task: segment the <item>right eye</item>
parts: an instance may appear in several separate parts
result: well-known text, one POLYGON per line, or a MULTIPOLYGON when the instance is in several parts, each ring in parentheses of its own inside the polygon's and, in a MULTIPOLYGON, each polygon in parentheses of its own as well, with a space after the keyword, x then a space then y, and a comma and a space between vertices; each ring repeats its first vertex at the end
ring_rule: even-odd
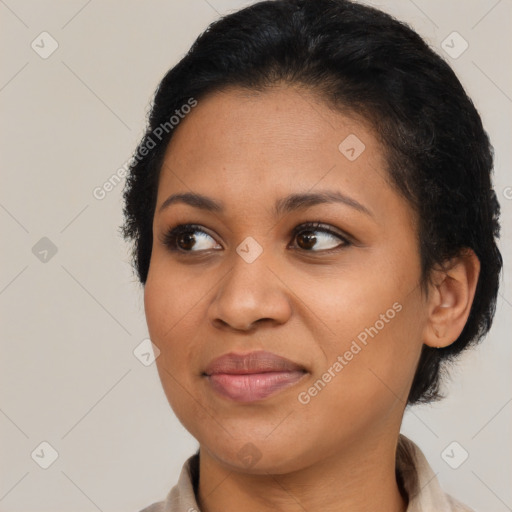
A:
POLYGON ((223 248, 213 239, 213 237, 203 230, 201 226, 193 224, 181 224, 171 229, 164 234, 162 238, 163 244, 173 251, 190 252, 195 252, 211 250, 218 250, 223 248))

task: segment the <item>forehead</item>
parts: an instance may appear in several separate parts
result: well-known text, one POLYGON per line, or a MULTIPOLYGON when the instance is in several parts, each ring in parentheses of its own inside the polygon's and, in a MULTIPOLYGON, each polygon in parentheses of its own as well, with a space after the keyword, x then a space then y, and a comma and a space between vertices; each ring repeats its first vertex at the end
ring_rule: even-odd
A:
POLYGON ((383 149, 370 123, 332 109, 318 95, 304 89, 287 86, 278 86, 259 92, 233 88, 212 94, 198 101, 197 105, 177 126, 166 152, 160 178, 157 204, 161 203, 170 192, 196 192, 247 205, 253 202, 261 203, 289 193, 309 191, 316 187, 327 188, 350 194, 358 202, 386 199, 383 187, 389 188, 388 194, 394 193, 389 185, 383 149))
POLYGON ((353 115, 344 114, 330 108, 326 102, 318 94, 300 87, 282 85, 268 88, 262 91, 231 88, 213 93, 198 101, 198 106, 179 123, 169 145, 168 154, 180 145, 188 149, 195 148, 194 154, 187 157, 223 156, 233 160, 240 152, 241 148, 259 151, 263 157, 267 154, 274 156, 280 151, 287 158, 292 158, 292 152, 301 151, 300 158, 316 159, 323 153, 333 154, 337 157, 340 138, 358 132, 361 139, 365 139, 366 145, 378 146, 370 123, 353 115))

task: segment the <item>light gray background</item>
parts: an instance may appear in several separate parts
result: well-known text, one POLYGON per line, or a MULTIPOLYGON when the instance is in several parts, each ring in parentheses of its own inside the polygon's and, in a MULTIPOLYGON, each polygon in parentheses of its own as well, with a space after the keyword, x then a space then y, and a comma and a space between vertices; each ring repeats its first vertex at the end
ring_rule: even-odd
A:
MULTIPOLYGON (((92 192, 126 163, 143 131, 148 103, 160 78, 174 65, 204 28, 221 14, 253 2, 229 0, 87 0, 0 0, 2 64, 0 71, 1 153, 0 225, 2 229, 0 291, 2 356, 0 363, 0 510, 4 512, 51 511, 134 511, 163 498, 176 481, 183 462, 198 446, 173 415, 161 387, 154 364, 146 367, 132 353, 147 335, 141 290, 132 274, 127 247, 119 236, 122 183, 99 201, 92 192), (46 440, 58 453, 58 459, 44 470, 30 457, 35 450, 42 462, 51 452, 39 444, 46 440), (58 43, 58 49, 45 60, 31 48, 32 42, 48 52, 51 42, 42 32, 47 31, 58 43), (32 247, 45 236, 57 247, 56 255, 34 252, 32 247)), ((444 488, 480 512, 512 510, 510 432, 512 409, 510 318, 512 311, 510 275, 506 268, 495 323, 490 335, 478 349, 465 355, 453 372, 447 400, 436 405, 417 407, 407 412, 402 430, 424 450, 444 488), (452 469, 440 455, 452 441, 457 441, 470 456, 458 469, 452 469)), ((512 180, 510 156, 512 89, 510 58, 512 1, 508 0, 378 0, 371 3, 410 23, 450 62, 479 109, 496 151, 495 186, 503 207, 502 253, 509 260, 511 251, 512 180), (467 50, 455 60, 440 45, 455 30, 470 44, 467 50)), ((460 39, 448 44, 460 49, 460 39)))

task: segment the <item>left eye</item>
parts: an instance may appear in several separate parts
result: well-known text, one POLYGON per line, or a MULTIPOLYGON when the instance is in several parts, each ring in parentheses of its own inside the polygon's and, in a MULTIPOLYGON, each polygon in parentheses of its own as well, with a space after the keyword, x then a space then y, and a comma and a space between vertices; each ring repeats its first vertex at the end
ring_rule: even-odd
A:
POLYGON ((301 249, 310 252, 316 252, 325 251, 346 246, 351 243, 341 234, 336 233, 329 228, 323 227, 318 223, 313 224, 305 225, 300 226, 294 230, 294 237, 297 241, 297 246, 301 249))

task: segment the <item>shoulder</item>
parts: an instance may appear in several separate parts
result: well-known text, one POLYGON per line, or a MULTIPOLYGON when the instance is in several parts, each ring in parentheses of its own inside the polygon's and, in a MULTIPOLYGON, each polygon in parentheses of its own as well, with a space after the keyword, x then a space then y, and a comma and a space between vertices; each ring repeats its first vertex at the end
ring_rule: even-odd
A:
POLYGON ((138 512, 174 512, 191 511, 200 512, 196 499, 196 492, 198 483, 199 467, 199 450, 196 453, 188 458, 183 465, 178 481, 169 492, 165 500, 156 502, 138 512))
POLYGON ((159 501, 161 502, 156 502, 145 508, 139 511, 140 512, 165 512, 165 502, 163 501, 159 501))
POLYGON ((446 495, 447 500, 451 506, 450 511, 453 512, 475 512, 474 509, 473 509, 447 494, 446 495))
POLYGON ((407 512, 476 512, 450 495, 444 492, 435 474, 421 450, 416 444, 402 434, 400 434, 397 449, 397 472, 401 477, 403 485, 409 500, 407 512))

